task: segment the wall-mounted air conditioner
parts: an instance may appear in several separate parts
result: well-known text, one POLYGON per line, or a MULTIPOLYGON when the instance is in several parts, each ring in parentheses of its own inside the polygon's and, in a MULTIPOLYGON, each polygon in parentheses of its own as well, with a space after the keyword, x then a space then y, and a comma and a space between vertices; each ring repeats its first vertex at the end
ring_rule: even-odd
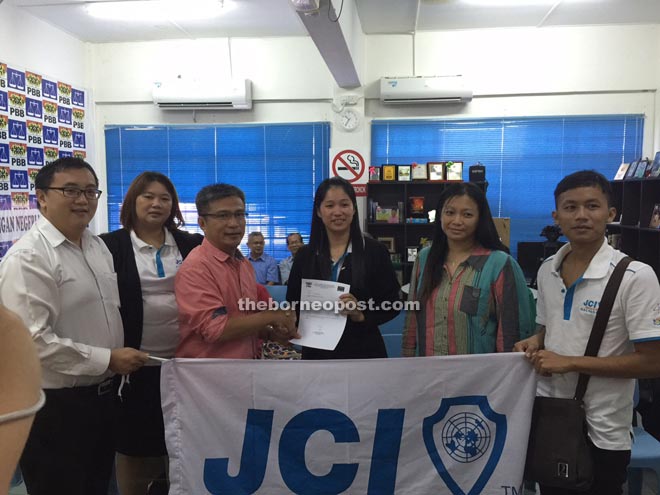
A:
POLYGON ((159 108, 176 110, 201 109, 211 109, 244 110, 252 108, 252 93, 251 82, 248 78, 239 80, 194 82, 179 80, 160 83, 155 83, 152 92, 153 101, 159 108))
POLYGON ((466 89, 461 76, 439 76, 429 77, 418 76, 414 77, 381 77, 380 82, 380 100, 386 104, 445 103, 464 103, 470 101, 473 95, 472 90, 466 89))

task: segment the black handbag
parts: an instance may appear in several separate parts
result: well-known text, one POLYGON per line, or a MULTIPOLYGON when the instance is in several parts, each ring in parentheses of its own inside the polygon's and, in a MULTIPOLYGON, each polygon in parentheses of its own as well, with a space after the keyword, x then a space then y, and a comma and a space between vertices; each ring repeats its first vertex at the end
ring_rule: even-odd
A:
MULTIPOLYGON (((587 425, 583 399, 591 375, 580 374, 574 398, 570 399, 546 397, 536 397, 534 402, 524 477, 528 480, 537 482, 541 485, 555 488, 578 491, 585 491, 590 488, 593 478, 593 462, 590 443, 587 434, 587 425)), ((584 356, 596 356, 598 352, 618 289, 626 269, 632 259, 626 256, 618 263, 607 284, 598 309, 584 356)))

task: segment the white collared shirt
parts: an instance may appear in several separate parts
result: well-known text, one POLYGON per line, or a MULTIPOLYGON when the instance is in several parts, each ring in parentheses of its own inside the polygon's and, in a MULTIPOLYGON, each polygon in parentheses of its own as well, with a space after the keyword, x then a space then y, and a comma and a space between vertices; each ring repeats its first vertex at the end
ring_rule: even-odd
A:
MULTIPOLYGON (((584 354, 598 307, 606 285, 617 263, 626 255, 614 249, 604 241, 585 272, 571 287, 565 287, 560 272, 562 261, 572 248, 568 243, 553 256, 544 262, 539 271, 538 284, 537 323, 546 326, 545 348, 561 355, 576 356, 584 354)), ((660 340, 660 286, 652 267, 639 262, 632 262, 627 269, 616 297, 598 356, 617 356, 633 352, 633 343, 648 340, 660 340)), ((632 402, 635 380, 628 379, 591 376, 584 399, 585 403, 590 438, 598 448, 610 450, 629 450, 631 445, 630 430, 632 414, 632 402)), ((566 373, 539 378, 538 395, 567 398, 575 395, 578 373, 566 373)))
POLYGON ((183 259, 173 236, 169 230, 165 229, 165 241, 159 250, 143 241, 132 230, 130 234, 142 291, 143 309, 143 327, 141 345, 141 350, 157 357, 172 358, 179 340, 178 312, 174 290, 174 281, 176 273, 182 263, 183 259))
POLYGON ((11 247, 0 264, 0 302, 20 316, 32 334, 41 362, 43 388, 62 388, 97 384, 113 374, 108 369, 111 350, 123 346, 123 332, 119 308, 119 299, 116 276, 114 272, 112 256, 102 240, 87 230, 83 233, 81 241, 82 248, 71 242, 44 217, 40 217, 28 232, 11 247))

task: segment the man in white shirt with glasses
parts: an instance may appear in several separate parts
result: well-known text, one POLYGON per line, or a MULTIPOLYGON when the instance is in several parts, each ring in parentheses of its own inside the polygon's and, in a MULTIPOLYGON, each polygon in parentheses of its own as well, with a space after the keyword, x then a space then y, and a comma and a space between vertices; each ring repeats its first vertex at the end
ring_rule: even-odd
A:
POLYGON ((106 495, 114 457, 114 445, 112 428, 113 398, 111 376, 116 373, 129 374, 145 364, 148 355, 135 349, 124 347, 117 284, 111 255, 104 243, 86 228, 96 212, 100 194, 97 175, 89 164, 80 158, 61 158, 41 168, 35 179, 36 193, 41 216, 28 232, 10 248, 0 266, 0 302, 17 313, 29 329, 41 362, 43 387, 46 394, 46 405, 36 416, 20 465, 30 494, 106 495))

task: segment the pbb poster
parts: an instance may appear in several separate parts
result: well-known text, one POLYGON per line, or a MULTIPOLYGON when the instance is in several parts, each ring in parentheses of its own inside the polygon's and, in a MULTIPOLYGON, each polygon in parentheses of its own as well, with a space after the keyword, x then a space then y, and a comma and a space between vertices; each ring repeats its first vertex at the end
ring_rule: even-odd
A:
POLYGON ((35 177, 41 167, 61 157, 76 156, 87 160, 90 132, 87 107, 88 94, 86 90, 48 76, 0 61, 0 260, 9 247, 29 229, 39 216, 34 184, 35 177))

